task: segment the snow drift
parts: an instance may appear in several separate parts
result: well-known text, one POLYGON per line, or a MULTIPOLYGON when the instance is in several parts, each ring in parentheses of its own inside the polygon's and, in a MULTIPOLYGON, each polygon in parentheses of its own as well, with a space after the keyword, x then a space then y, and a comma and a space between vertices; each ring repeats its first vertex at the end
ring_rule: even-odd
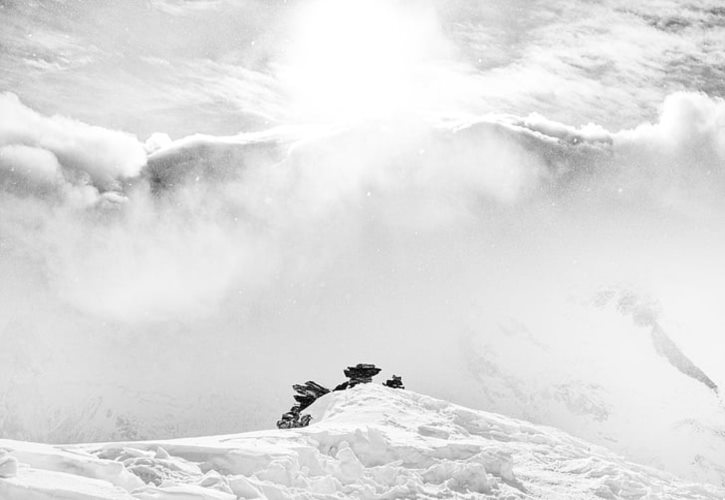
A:
POLYGON ((613 453, 555 430, 491 413, 473 410, 412 392, 385 388, 374 384, 363 384, 349 390, 327 394, 310 406, 314 421, 308 428, 160 441, 110 443, 94 445, 52 446, 1 440, 0 447, 8 458, 18 462, 17 470, 0 476, 0 497, 30 500, 51 498, 82 499, 185 499, 228 500, 240 498, 498 498, 627 499, 722 499, 725 489, 689 483, 668 474, 627 461, 613 453))

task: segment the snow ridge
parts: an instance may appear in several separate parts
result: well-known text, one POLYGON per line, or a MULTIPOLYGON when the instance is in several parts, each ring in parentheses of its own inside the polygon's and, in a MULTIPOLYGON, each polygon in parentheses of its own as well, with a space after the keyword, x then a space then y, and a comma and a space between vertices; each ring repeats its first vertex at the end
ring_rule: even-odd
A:
POLYGON ((546 498, 577 499, 595 498, 620 499, 723 499, 725 488, 683 482, 672 475, 629 462, 606 450, 552 429, 494 414, 466 408, 409 391, 391 389, 375 384, 367 384, 325 395, 309 408, 313 423, 307 428, 251 432, 242 434, 158 441, 53 446, 0 439, 0 462, 20 465, 1 469, 7 473, 0 476, 0 500, 31 500, 62 499, 225 500, 260 498, 289 499, 372 498, 494 498, 517 499, 546 498))

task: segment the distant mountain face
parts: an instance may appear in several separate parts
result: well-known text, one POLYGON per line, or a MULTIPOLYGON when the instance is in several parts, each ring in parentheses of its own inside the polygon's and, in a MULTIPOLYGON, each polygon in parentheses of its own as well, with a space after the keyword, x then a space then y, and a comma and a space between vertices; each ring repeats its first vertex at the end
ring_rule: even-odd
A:
POLYGON ((579 324, 591 326, 591 331, 582 330, 580 338, 565 346, 545 343, 536 333, 536 325, 529 327, 515 323, 501 323, 484 344, 472 336, 464 340, 468 371, 486 403, 484 407, 565 428, 577 435, 617 450, 632 458, 702 481, 725 484, 725 427, 723 423, 725 409, 716 384, 672 341, 658 321, 658 312, 651 303, 626 290, 609 289, 598 293, 580 313, 588 317, 579 324))

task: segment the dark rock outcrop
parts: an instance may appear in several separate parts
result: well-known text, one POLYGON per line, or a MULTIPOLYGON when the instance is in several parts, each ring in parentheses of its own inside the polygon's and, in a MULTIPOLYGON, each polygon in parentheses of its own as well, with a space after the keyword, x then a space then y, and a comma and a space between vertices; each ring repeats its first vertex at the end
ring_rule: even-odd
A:
POLYGON ((392 388, 399 389, 403 389, 405 388, 402 382, 402 376, 392 375, 392 377, 383 383, 383 385, 392 388))
MULTIPOLYGON (((292 386, 295 391, 294 399, 298 402, 277 421, 277 428, 285 429, 309 426, 312 417, 308 414, 303 415, 302 412, 319 398, 331 391, 313 381, 308 381, 304 384, 296 384, 292 386)), ((344 373, 348 380, 335 387, 334 391, 346 390, 360 384, 372 382, 372 378, 382 370, 373 364, 360 363, 354 366, 346 367, 344 373)), ((404 389, 401 376, 394 375, 388 380, 382 385, 398 389, 404 389)))
POLYGON ((298 405, 292 407, 289 412, 283 414, 280 420, 277 421, 277 428, 284 429, 306 427, 311 420, 311 416, 309 414, 301 415, 301 410, 298 405))
POLYGON ((330 392, 330 390, 313 381, 307 381, 304 385, 297 384, 293 385, 293 389, 298 393, 293 397, 299 404, 301 410, 303 410, 310 406, 316 399, 330 392))
POLYGON ((368 364, 360 363, 354 366, 344 369, 344 374, 349 380, 337 386, 334 390, 343 390, 354 387, 356 385, 363 383, 368 383, 372 382, 372 377, 376 376, 381 370, 373 364, 368 364))
POLYGON ((302 415, 301 412, 312 404, 318 398, 330 392, 330 390, 313 381, 308 381, 304 384, 294 384, 293 387, 296 393, 293 398, 298 402, 290 410, 282 415, 281 419, 277 421, 277 427, 283 429, 305 427, 310 423, 312 417, 308 414, 302 415))

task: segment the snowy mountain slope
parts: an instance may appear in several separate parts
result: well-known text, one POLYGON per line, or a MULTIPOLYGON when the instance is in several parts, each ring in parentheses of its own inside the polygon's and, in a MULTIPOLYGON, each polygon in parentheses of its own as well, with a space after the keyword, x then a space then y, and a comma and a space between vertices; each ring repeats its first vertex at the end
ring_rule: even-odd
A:
POLYGON ((466 382, 480 391, 481 405, 515 417, 555 426, 586 440, 615 450, 631 460, 660 468, 689 479, 724 485, 725 436, 723 425, 725 413, 722 400, 707 382, 709 378, 670 339, 654 313, 623 291, 618 300, 607 299, 607 306, 598 296, 590 310, 587 305, 580 311, 581 316, 550 325, 549 329, 576 324, 586 333, 573 347, 566 341, 541 343, 540 325, 512 322, 489 328, 487 342, 482 342, 473 336, 463 341, 467 369, 466 382), (669 342, 669 356, 662 353, 663 338, 669 342), (622 307, 626 298, 632 302, 628 308, 622 307), (600 311, 588 317, 589 311, 600 311))
POLYGON ((314 423, 304 429, 259 431, 241 434, 160 441, 54 446, 7 440, 1 440, 0 475, 9 476, 0 479, 0 496, 3 500, 78 499, 188 499, 231 500, 237 498, 562 498, 722 499, 725 495, 725 488, 683 482, 672 475, 623 460, 611 452, 572 437, 560 431, 490 413, 473 410, 408 391, 392 390, 373 383, 326 395, 309 408, 314 423), (19 461, 16 473, 12 464, 19 461))

